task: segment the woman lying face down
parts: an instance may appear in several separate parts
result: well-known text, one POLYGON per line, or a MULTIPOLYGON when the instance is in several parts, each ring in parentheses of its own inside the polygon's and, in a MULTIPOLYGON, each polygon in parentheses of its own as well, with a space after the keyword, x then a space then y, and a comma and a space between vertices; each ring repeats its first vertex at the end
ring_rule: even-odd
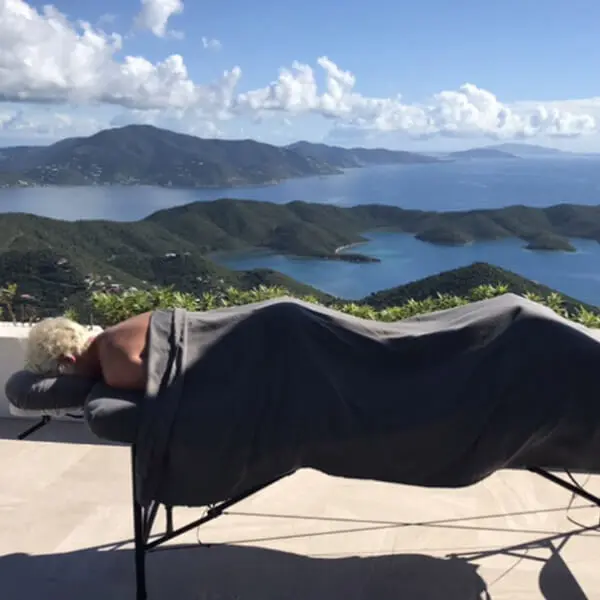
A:
POLYGON ((28 337, 25 361, 25 370, 49 376, 65 375, 77 375, 102 380, 112 387, 123 389, 145 390, 146 382, 146 370, 144 355, 149 324, 152 313, 148 312, 128 319, 99 333, 93 332, 78 323, 64 317, 47 318, 33 326, 28 337))

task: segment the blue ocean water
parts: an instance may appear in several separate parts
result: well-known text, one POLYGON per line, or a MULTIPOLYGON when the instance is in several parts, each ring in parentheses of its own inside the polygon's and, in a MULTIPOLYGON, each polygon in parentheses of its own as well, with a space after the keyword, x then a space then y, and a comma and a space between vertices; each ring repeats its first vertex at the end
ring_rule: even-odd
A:
POLYGON ((490 242, 483 242, 461 247, 442 247, 423 242, 410 235, 378 232, 365 235, 370 241, 353 250, 382 259, 380 263, 350 263, 294 258, 280 255, 264 254, 222 256, 218 262, 233 269, 268 268, 275 269, 299 280, 342 298, 359 299, 372 292, 417 280, 439 272, 449 270, 476 262, 487 262, 515 272, 556 289, 583 301, 600 305, 600 243, 588 240, 571 240, 577 249, 575 253, 560 253, 526 250, 522 241, 513 239, 490 242))
MULTIPOLYGON (((600 158, 531 159, 494 161, 488 160, 421 165, 389 166, 350 170, 341 175, 290 180, 278 185, 246 188, 201 190, 179 190, 143 187, 51 188, 0 190, 0 212, 25 212, 61 219, 107 219, 125 221, 140 219, 157 210, 188 203, 225 197, 242 198, 282 203, 294 200, 304 200, 344 206, 371 203, 380 203, 427 210, 459 210, 498 207, 517 204, 542 207, 562 203, 600 204, 600 158)), ((305 259, 265 254, 228 255, 219 257, 221 263, 236 269, 263 267, 276 269, 308 284, 345 298, 359 298, 369 293, 477 261, 492 263, 543 283, 582 300, 600 305, 600 243, 583 240, 573 240, 577 253, 535 252, 525 250, 520 240, 478 243, 463 247, 441 247, 421 242, 408 235, 375 233, 367 235, 369 242, 359 248, 361 252, 381 258, 381 263, 359 264, 305 259)))

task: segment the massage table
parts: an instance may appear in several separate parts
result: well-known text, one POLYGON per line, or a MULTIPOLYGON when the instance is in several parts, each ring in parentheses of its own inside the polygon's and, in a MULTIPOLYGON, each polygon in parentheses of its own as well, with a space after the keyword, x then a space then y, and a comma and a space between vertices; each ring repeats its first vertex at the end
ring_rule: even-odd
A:
POLYGON ((269 485, 306 467, 333 476, 435 488, 456 488, 476 484, 500 469, 527 469, 600 506, 600 500, 575 483, 571 472, 600 472, 600 338, 595 332, 568 320, 544 306, 512 294, 394 322, 369 321, 288 297, 201 313, 178 309, 153 312, 146 351, 148 378, 145 392, 123 391, 78 376, 46 377, 19 370, 10 377, 4 388, 13 412, 42 419, 19 436, 24 439, 59 415, 82 419, 97 438, 130 446, 131 457, 137 600, 146 599, 145 557, 148 551, 221 515, 228 508, 269 485), (173 507, 206 507, 204 517, 177 528, 173 526, 173 507), (166 532, 151 541, 150 537, 159 506, 166 508, 166 532), (571 481, 554 474, 564 469, 571 481))

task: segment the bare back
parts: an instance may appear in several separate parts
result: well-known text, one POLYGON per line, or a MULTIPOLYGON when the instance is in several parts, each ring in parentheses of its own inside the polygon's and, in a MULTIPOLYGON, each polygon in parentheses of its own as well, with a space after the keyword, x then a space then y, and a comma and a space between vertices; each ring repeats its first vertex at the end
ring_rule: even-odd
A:
POLYGON ((145 389, 147 375, 144 357, 149 326, 152 313, 148 312, 130 318, 116 325, 109 327, 96 338, 95 342, 103 378, 107 384, 113 387, 124 389, 145 389))

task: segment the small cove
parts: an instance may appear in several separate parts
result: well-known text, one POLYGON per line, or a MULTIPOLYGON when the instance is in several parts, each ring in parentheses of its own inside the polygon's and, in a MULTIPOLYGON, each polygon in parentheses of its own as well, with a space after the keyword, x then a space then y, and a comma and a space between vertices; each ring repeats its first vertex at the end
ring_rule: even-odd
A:
POLYGON ((532 251, 524 248, 526 241, 514 239, 485 242, 478 242, 464 246, 438 246, 418 240, 413 235, 390 232, 369 232, 364 234, 367 243, 345 249, 340 252, 357 252, 381 259, 380 263, 354 263, 287 256, 266 251, 226 253, 215 256, 215 260, 223 265, 236 270, 259 268, 275 269, 302 282, 347 299, 359 299, 373 292, 403 284, 444 271, 468 265, 474 262, 487 262, 512 271, 589 303, 600 304, 600 245, 596 241, 576 239, 571 240, 577 252, 532 251))

